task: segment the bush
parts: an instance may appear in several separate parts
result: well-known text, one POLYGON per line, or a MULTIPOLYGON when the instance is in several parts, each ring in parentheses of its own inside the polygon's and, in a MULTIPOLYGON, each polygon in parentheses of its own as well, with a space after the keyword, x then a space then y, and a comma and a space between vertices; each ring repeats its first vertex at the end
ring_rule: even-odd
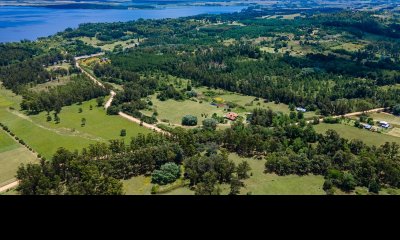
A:
POLYGON ((196 126, 197 124, 197 117, 192 115, 185 115, 182 119, 182 125, 187 126, 196 126))
POLYGON ((120 134, 120 136, 125 137, 126 135, 126 129, 121 129, 120 134))
POLYGON ((161 170, 155 170, 152 174, 152 183, 156 183, 162 185, 168 184, 173 182, 180 177, 180 169, 178 165, 174 163, 167 163, 163 165, 162 165, 160 169, 161 170))
POLYGON ((111 106, 107 108, 107 114, 110 115, 118 115, 119 111, 120 111, 119 107, 115 106, 111 106))
POLYGON ((217 126, 218 123, 216 119, 211 118, 203 120, 202 125, 203 123, 203 128, 207 130, 215 130, 217 126))
POLYGON ((326 123, 331 124, 335 124, 339 123, 340 119, 339 121, 339 118, 327 117, 325 118, 324 118, 323 122, 326 123))

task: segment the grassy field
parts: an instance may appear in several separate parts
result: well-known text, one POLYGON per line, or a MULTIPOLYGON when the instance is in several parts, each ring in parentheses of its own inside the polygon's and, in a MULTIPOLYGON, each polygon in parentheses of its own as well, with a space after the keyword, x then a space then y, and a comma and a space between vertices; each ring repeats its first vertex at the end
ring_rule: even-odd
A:
POLYGON ((33 116, 27 116, 16 110, 10 110, 9 106, 19 110, 19 104, 21 101, 21 97, 15 95, 9 91, 2 88, 0 90, 0 121, 8 126, 16 135, 22 139, 36 151, 48 159, 52 156, 57 149, 61 146, 71 150, 80 149, 98 141, 105 141, 112 139, 119 138, 120 130, 124 127, 127 131, 126 140, 140 132, 146 133, 150 131, 148 130, 117 116, 107 116, 104 109, 95 107, 95 101, 84 102, 82 106, 76 106, 64 107, 60 114, 61 123, 47 122, 45 113, 33 116), (81 127, 81 118, 86 118, 87 122, 85 127, 81 127), (78 113, 79 107, 83 108, 83 113, 78 113), (94 105, 93 110, 89 110, 89 105, 94 105))
POLYGON ((388 135, 369 131, 364 129, 360 129, 352 126, 341 124, 330 124, 322 123, 315 126, 315 130, 319 133, 325 133, 329 129, 335 130, 337 132, 344 138, 349 139, 358 139, 364 141, 368 145, 374 145, 379 146, 387 142, 395 142, 400 144, 400 138, 388 135))
POLYGON ((7 152, 5 151, 10 151, 16 149, 20 147, 20 145, 9 136, 6 132, 1 129, 0 130, 0 153, 7 152))
POLYGON ((61 121, 58 125, 53 121, 47 122, 47 113, 43 112, 37 115, 30 116, 33 121, 47 128, 53 129, 65 134, 72 135, 76 135, 89 140, 104 141, 120 138, 120 129, 126 129, 127 135, 123 138, 128 141, 131 137, 135 136, 139 133, 143 133, 145 134, 151 131, 147 129, 118 116, 112 116, 106 115, 106 112, 103 107, 96 107, 96 100, 90 100, 79 105, 75 104, 71 106, 64 107, 59 115, 61 121), (81 122, 82 118, 86 118, 86 124, 82 127, 81 122), (78 113, 80 108, 82 109, 82 113, 78 113), (89 109, 92 104, 92 110, 89 109))
POLYGON ((123 187, 125 194, 130 195, 150 195, 151 193, 151 189, 153 184, 151 182, 151 177, 149 176, 137 176, 127 180, 123 180, 123 187))
POLYGON ((241 194, 250 193, 254 195, 326 195, 322 188, 324 180, 322 176, 309 175, 303 176, 291 175, 283 176, 279 176, 275 174, 264 173, 265 165, 265 160, 259 160, 248 158, 242 158, 235 154, 231 154, 229 158, 237 164, 243 161, 247 161, 249 164, 252 170, 250 171, 252 175, 249 179, 244 180, 246 187, 242 189, 241 194))
POLYGON ((25 164, 31 162, 36 162, 37 158, 34 154, 14 140, 2 130, 0 130, 0 186, 4 185, 13 181, 17 170, 20 164, 25 164))

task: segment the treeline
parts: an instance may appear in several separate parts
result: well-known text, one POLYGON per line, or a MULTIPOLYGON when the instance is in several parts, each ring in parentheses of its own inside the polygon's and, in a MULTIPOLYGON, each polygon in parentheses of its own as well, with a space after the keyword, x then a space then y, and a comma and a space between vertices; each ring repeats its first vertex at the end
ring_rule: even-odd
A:
POLYGON ((108 95, 108 91, 102 87, 98 85, 89 79, 84 75, 80 75, 71 77, 71 81, 66 84, 67 85, 52 87, 45 91, 36 92, 34 91, 30 91, 24 92, 23 96, 23 100, 21 103, 21 109, 27 111, 32 114, 38 113, 42 111, 46 111, 48 112, 53 111, 59 112, 63 106, 67 106, 71 105, 75 103, 79 103, 95 98, 108 95))

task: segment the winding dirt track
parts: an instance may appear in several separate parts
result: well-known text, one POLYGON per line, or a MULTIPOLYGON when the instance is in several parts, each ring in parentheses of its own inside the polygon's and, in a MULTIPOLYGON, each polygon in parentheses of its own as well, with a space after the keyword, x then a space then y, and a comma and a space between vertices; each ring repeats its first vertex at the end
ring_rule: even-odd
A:
MULTIPOLYGON (((140 124, 144 127, 145 127, 157 132, 162 133, 169 135, 170 133, 161 129, 154 125, 143 122, 139 119, 122 112, 119 112, 119 116, 120 116, 132 122, 140 124)), ((81 67, 78 60, 104 55, 104 53, 100 53, 98 54, 90 55, 78 57, 75 58, 76 63, 76 67, 79 69, 93 81, 100 86, 104 88, 105 88, 104 84, 102 83, 93 76, 88 72, 81 67)), ((109 100, 105 103, 104 108, 106 109, 110 107, 114 98, 116 94, 112 89, 110 92, 110 96, 109 100)))

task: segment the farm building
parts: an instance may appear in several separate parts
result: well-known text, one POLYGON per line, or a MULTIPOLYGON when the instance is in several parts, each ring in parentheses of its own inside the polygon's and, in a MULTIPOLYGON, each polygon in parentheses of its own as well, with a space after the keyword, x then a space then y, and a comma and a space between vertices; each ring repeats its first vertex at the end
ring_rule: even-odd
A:
POLYGON ((230 112, 226 114, 225 117, 226 118, 232 121, 235 121, 238 116, 238 114, 234 112, 230 112))

